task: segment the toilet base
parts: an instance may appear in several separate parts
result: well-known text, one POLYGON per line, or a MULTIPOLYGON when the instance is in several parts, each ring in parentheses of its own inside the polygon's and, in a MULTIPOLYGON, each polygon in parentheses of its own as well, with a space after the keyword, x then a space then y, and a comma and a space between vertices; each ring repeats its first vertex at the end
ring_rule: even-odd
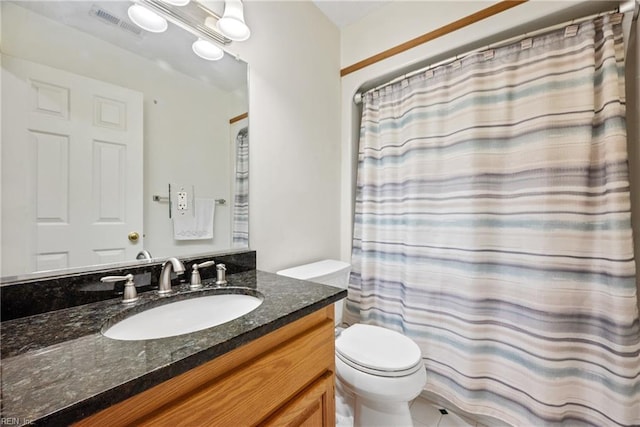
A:
POLYGON ((377 400, 373 400, 358 396, 345 384, 337 377, 335 378, 336 405, 336 427, 387 427, 391 426, 396 427, 413 427, 413 422, 409 407, 409 401, 396 401, 388 402, 377 400))
POLYGON ((356 397, 355 402, 355 420, 354 427, 372 427, 376 426, 385 427, 391 426, 398 427, 412 427, 413 423, 408 402, 390 402, 370 401, 356 397))

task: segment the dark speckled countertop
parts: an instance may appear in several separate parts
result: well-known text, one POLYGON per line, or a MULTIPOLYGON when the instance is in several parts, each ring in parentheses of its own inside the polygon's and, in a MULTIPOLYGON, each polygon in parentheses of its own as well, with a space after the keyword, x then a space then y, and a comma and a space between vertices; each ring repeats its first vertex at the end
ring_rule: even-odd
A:
POLYGON ((229 287, 218 290, 205 282, 203 290, 193 292, 184 287, 170 297, 159 297, 153 292, 141 293, 141 299, 132 307, 123 306, 118 298, 69 308, 3 322, 1 332, 2 423, 7 424, 68 425, 185 372, 345 297, 346 290, 253 270, 228 276, 229 287), (104 337, 99 330, 114 316, 126 316, 125 310, 139 311, 142 304, 158 304, 166 301, 187 298, 194 292, 221 293, 256 293, 264 295, 264 301, 258 308, 244 316, 219 326, 179 336, 141 341, 120 341, 104 337))

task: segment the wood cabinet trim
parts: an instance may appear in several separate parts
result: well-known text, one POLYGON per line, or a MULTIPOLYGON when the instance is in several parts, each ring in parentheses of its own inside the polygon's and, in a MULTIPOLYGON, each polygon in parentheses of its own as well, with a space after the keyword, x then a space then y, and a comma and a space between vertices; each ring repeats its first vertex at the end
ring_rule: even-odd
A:
POLYGON ((505 0, 457 20, 403 43, 355 63, 340 70, 340 76, 343 77, 349 74, 396 55, 460 29, 527 2, 529 0, 505 0))

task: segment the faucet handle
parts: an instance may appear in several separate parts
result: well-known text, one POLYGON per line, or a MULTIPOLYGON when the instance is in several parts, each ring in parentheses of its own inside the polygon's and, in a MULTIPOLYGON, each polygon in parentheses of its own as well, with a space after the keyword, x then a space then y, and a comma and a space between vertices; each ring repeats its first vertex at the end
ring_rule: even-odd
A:
POLYGON ((131 274, 126 274, 128 275, 120 276, 106 276, 101 278, 100 281, 105 282, 113 282, 124 281, 124 280, 133 282, 133 277, 135 277, 131 274))
POLYGON ((132 274, 128 274, 124 276, 106 276, 99 279, 103 282, 116 282, 126 280, 124 287, 124 291, 122 303, 131 303, 137 301, 139 298, 136 291, 135 284, 133 280, 134 276, 132 274))
POLYGON ((215 265, 215 261, 214 260, 210 260, 199 264, 194 264, 194 266, 193 267, 197 269, 198 268, 202 268, 211 266, 215 265))
POLYGON ((209 267, 216 264, 214 260, 210 260, 199 264, 193 264, 192 269, 191 280, 189 288, 193 291, 202 287, 202 283, 199 268, 209 267))

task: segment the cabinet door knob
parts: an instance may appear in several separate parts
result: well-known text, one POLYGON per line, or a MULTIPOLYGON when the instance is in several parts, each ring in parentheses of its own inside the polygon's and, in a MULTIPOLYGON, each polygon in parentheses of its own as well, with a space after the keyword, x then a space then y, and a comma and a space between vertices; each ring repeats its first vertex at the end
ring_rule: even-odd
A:
POLYGON ((139 237, 139 233, 134 231, 129 233, 128 236, 129 241, 134 242, 134 243, 138 241, 139 237))

